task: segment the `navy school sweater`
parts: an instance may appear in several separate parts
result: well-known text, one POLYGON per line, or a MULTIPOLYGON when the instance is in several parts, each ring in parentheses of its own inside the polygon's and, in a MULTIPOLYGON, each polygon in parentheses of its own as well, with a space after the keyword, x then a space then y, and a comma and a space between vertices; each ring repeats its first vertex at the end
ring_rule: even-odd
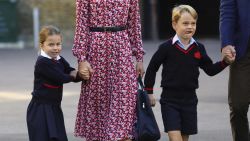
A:
POLYGON ((63 84, 66 83, 73 81, 76 82, 82 81, 81 80, 78 75, 76 79, 69 75, 71 71, 75 70, 75 69, 71 67, 67 61, 62 57, 58 60, 54 60, 41 56, 40 55, 37 59, 35 66, 34 75, 34 86, 32 94, 35 98, 37 98, 50 101, 55 101, 59 102, 62 100, 63 84))
POLYGON ((211 76, 215 75, 222 71, 228 65, 224 61, 220 61, 215 63, 214 64, 207 54, 203 44, 197 42, 193 44, 186 50, 179 47, 177 43, 172 44, 172 39, 167 40, 167 41, 160 45, 158 49, 152 57, 148 67, 146 71, 145 79, 144 80, 145 88, 149 94, 153 94, 153 87, 155 83, 156 74, 160 66, 163 65, 161 87, 174 90, 194 90, 199 87, 198 82, 199 73, 199 68, 204 69, 205 73, 211 76))

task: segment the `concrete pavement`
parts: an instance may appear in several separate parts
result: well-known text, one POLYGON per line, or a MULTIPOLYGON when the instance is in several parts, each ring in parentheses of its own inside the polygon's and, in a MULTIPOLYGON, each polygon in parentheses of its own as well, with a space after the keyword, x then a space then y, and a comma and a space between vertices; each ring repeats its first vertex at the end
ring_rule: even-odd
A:
MULTIPOLYGON (((37 55, 37 51, 33 49, 0 49, 0 77, 1 75, 0 84, 0 141, 28 141, 26 122, 25 118, 27 106, 31 97, 30 93, 31 93, 33 85, 33 68, 37 55)), ((229 120, 229 109, 227 103, 227 92, 228 68, 221 73, 213 77, 206 76, 202 70, 199 81, 200 79, 200 87, 197 91, 199 100, 198 109, 198 126, 199 134, 190 137, 190 141, 232 141, 229 120)), ((64 85, 64 96, 62 104, 64 114, 67 133, 68 133, 69 141, 83 141, 85 140, 73 136, 74 125, 75 121, 76 112, 80 89, 80 83, 76 84, 73 83, 64 85)), ((208 53, 214 61, 219 60, 220 58, 220 45, 218 40, 214 39, 202 39, 201 42, 205 44, 208 53)), ((144 42, 144 48, 146 51, 145 59, 144 63, 146 68, 152 55, 158 47, 161 42, 144 42)), ((163 135, 160 141, 169 141, 163 132, 163 128, 160 111, 160 106, 159 103, 153 109, 163 135)), ((72 55, 70 47, 63 49, 62 55, 74 66, 77 66, 76 60, 72 55)), ((161 71, 158 72, 157 79, 156 88, 159 88, 161 71)), ((159 100, 161 90, 156 91, 156 96, 159 100)))

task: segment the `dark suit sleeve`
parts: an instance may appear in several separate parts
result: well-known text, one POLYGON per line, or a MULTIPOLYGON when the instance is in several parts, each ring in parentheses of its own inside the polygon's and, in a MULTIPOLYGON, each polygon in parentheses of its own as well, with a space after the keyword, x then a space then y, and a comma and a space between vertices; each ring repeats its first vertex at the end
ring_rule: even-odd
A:
POLYGON ((213 76, 217 74, 226 68, 229 65, 224 61, 219 61, 215 63, 213 63, 213 62, 209 56, 207 54, 205 49, 203 45, 199 45, 200 47, 201 57, 202 55, 200 63, 200 68, 204 70, 204 72, 210 76, 213 76))
POLYGON ((233 43, 235 34, 234 32, 237 20, 236 21, 237 15, 237 9, 236 0, 221 0, 220 7, 220 36, 222 43, 222 47, 225 47, 227 45, 234 45, 233 43))
POLYGON ((166 50, 167 50, 165 46, 163 45, 162 44, 152 57, 146 71, 146 73, 144 81, 145 86, 145 90, 147 90, 148 94, 152 94, 153 92, 153 87, 155 83, 156 74, 159 68, 163 62, 166 58, 166 50))
POLYGON ((68 74, 64 72, 65 71, 59 68, 57 64, 53 63, 52 61, 48 61, 44 59, 41 59, 37 62, 36 67, 37 73, 41 74, 42 76, 55 83, 60 84, 71 82, 74 78, 72 77, 68 74))

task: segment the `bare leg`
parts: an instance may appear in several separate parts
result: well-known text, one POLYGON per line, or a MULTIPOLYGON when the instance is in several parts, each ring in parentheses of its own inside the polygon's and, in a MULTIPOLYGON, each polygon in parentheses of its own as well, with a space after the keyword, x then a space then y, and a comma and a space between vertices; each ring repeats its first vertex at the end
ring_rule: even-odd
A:
POLYGON ((170 131, 168 132, 169 140, 172 141, 183 141, 181 133, 179 130, 175 130, 177 131, 170 131))
POLYGON ((182 137, 183 141, 188 141, 189 137, 189 135, 186 135, 182 134, 182 137))

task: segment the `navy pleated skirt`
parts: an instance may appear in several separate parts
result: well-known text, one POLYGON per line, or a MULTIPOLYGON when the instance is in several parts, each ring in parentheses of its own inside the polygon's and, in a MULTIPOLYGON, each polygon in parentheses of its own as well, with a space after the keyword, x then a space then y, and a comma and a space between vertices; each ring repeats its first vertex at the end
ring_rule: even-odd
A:
POLYGON ((65 128, 63 114, 61 107, 61 102, 56 102, 42 101, 38 100, 33 97, 28 107, 27 112, 27 118, 26 116, 29 137, 30 141, 68 141, 65 128))

